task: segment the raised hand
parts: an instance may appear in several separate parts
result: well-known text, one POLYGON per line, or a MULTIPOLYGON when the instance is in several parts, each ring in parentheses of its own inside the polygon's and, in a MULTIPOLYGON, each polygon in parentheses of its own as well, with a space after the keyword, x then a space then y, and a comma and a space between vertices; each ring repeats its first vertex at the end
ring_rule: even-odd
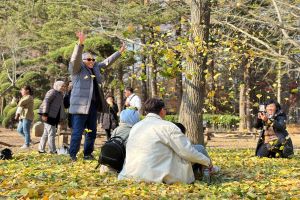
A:
POLYGON ((84 44, 84 42, 86 37, 83 32, 77 32, 76 34, 77 38, 78 36, 79 44, 84 44))
POLYGON ((124 52, 126 49, 126 45, 123 41, 122 44, 122 45, 119 50, 120 53, 124 52))

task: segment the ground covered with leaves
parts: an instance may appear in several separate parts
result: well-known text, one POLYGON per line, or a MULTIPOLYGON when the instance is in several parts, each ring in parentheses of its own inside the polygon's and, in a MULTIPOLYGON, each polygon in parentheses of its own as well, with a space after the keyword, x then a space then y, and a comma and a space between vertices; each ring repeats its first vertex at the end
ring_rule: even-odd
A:
POLYGON ((7 161, 0 161, 0 199, 102 199, 213 199, 300 199, 300 156, 298 151, 292 159, 277 159, 259 158, 253 157, 253 149, 249 150, 209 149, 210 154, 216 165, 220 166, 223 170, 218 176, 214 177, 211 184, 207 184, 201 181, 197 181, 193 184, 176 184, 170 185, 128 181, 117 181, 116 176, 110 175, 100 175, 98 170, 94 170, 98 161, 86 161, 82 160, 82 155, 76 163, 71 163, 68 156, 56 155, 39 154, 35 152, 27 152, 15 154, 13 160, 7 161))

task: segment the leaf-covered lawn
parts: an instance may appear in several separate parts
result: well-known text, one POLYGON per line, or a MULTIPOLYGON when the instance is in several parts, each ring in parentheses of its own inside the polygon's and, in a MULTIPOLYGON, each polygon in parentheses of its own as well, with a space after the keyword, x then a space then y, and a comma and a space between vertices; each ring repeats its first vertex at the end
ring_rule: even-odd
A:
POLYGON ((221 174, 209 185, 197 180, 194 184, 179 184, 169 185, 161 184, 139 183, 131 181, 117 181, 116 177, 112 175, 101 176, 95 168, 97 161, 82 161, 82 154, 76 163, 71 163, 67 156, 51 155, 39 154, 35 152, 25 153, 20 153, 14 156, 14 159, 9 161, 0 161, 0 199, 73 199, 170 199, 270 199, 300 199, 300 160, 299 152, 291 159, 269 159, 265 158, 261 159, 253 157, 253 150, 209 149, 209 152, 216 165, 221 167, 221 174))

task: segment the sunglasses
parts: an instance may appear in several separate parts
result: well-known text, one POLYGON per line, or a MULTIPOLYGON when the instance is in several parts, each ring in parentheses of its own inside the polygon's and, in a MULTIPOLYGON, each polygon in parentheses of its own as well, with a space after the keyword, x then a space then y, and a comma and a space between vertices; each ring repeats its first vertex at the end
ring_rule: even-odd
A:
POLYGON ((91 61, 95 62, 95 59, 91 58, 88 58, 83 60, 91 61))

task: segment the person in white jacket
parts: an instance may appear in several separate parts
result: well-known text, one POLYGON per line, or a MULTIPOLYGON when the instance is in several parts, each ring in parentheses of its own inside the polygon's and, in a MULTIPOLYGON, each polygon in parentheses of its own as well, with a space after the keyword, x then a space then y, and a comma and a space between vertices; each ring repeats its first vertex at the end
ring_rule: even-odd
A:
POLYGON ((211 166, 211 160, 206 156, 193 147, 190 141, 181 131, 176 125, 171 122, 163 120, 166 114, 165 105, 163 101, 155 98, 151 98, 146 101, 144 107, 146 112, 148 113, 144 119, 133 126, 130 132, 126 147, 126 158, 123 168, 118 177, 119 180, 126 179, 133 179, 139 181, 154 182, 171 184, 177 182, 190 183, 194 182, 195 178, 192 167, 192 163, 198 163, 207 167, 211 166))
POLYGON ((142 106, 140 97, 135 94, 133 88, 129 87, 126 87, 124 91, 125 97, 126 95, 125 107, 129 107, 137 109, 139 112, 140 114, 141 112, 141 108, 142 106))

